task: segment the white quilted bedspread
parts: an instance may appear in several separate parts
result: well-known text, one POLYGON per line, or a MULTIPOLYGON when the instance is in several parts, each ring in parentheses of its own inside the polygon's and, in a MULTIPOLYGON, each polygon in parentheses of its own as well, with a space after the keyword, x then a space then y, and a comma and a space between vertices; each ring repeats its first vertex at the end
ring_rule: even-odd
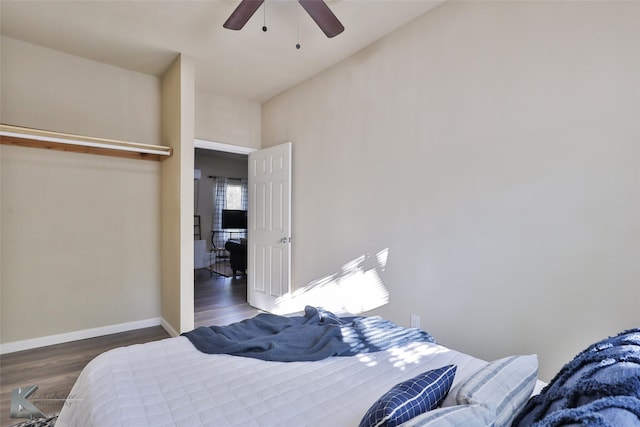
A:
POLYGON ((201 353, 183 336, 150 343, 114 349, 97 357, 82 371, 59 418, 56 427, 161 426, 243 426, 309 426, 356 427, 367 409, 385 392, 395 384, 425 371, 454 363, 458 368, 454 383, 485 365, 484 361, 435 344, 415 343, 387 351, 352 357, 336 357, 314 362, 271 362, 225 355, 212 355, 201 353))

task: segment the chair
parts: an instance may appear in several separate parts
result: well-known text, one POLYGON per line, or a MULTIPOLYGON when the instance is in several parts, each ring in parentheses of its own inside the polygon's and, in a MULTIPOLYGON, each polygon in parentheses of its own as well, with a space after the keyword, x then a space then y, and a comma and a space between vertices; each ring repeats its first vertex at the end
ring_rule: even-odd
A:
POLYGON ((247 261, 247 246, 246 241, 238 240, 228 240, 225 245, 225 249, 230 253, 230 262, 234 278, 236 275, 236 271, 240 271, 246 275, 247 261))

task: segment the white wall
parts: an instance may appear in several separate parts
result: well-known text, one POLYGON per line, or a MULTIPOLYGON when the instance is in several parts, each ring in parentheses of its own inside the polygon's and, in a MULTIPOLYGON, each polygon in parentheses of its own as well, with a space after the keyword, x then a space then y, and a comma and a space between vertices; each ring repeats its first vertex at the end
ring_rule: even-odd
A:
POLYGON ((340 272, 348 261, 388 249, 388 263, 375 267, 390 294, 390 302, 377 312, 407 326, 410 312, 421 315, 422 325, 444 344, 489 360, 513 353, 539 353, 542 378, 548 379, 568 360, 592 341, 637 325, 640 296, 640 66, 640 2, 464 2, 448 2, 327 71, 275 97, 263 105, 262 128, 263 147, 293 140, 294 220, 293 283, 298 288, 340 272))
MULTIPOLYGON (((11 343, 78 331, 158 318, 160 314, 160 163, 9 146, 1 146, 1 234, 2 238, 1 283, 1 342, 11 343)), ((160 84, 157 78, 125 70, 3 37, 1 57, 1 121, 5 123, 90 136, 160 144, 160 84)))

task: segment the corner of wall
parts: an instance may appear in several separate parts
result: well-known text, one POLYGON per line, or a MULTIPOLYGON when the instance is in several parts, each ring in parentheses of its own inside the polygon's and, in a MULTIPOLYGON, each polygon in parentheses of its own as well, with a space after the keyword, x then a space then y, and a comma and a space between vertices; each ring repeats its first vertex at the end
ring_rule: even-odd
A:
POLYGON ((163 143, 172 147, 174 151, 173 157, 163 162, 161 174, 162 182, 161 212, 162 216, 162 290, 161 315, 168 328, 182 332, 192 329, 194 324, 193 287, 193 237, 192 233, 193 221, 193 202, 194 142, 195 79, 194 62, 192 58, 180 55, 162 78, 162 137, 163 143))

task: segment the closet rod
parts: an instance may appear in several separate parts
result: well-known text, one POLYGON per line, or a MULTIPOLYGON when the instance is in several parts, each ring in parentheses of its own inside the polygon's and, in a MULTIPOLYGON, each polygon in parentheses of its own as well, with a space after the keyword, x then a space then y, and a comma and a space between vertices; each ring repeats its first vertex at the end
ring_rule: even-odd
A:
POLYGON ((0 124, 0 143, 5 144, 36 148, 43 148, 56 150, 113 156, 149 160, 164 160, 172 155, 172 147, 137 143, 69 134, 15 126, 11 125, 0 124))

